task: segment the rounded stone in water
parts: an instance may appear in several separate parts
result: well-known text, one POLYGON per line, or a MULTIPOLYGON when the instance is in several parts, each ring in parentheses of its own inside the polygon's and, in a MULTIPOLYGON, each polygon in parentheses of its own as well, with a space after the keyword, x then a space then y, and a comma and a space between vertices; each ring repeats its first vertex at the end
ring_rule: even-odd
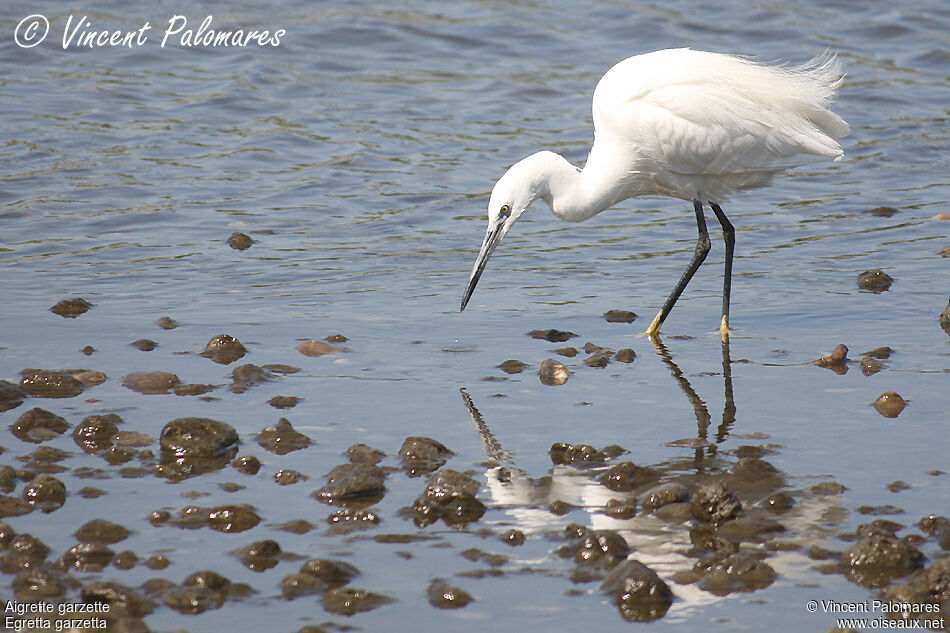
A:
POLYGON ((40 408, 34 408, 21 415, 11 426, 11 430, 14 436, 26 442, 39 443, 52 439, 62 434, 67 430, 69 425, 64 418, 40 408))
POLYGON ((471 594, 455 586, 450 585, 443 580, 436 578, 431 581, 427 591, 427 595, 429 603, 436 608, 445 609, 453 609, 462 608, 469 604, 472 600, 471 594))
POLYGON ((75 318, 86 312, 94 305, 82 298, 71 298, 69 299, 63 299, 50 308, 50 311, 65 318, 75 318))
POLYGON ((556 360, 552 359, 546 359, 541 364, 539 372, 539 377, 541 382, 546 385, 553 386, 558 386, 566 383, 570 375, 569 371, 563 364, 556 360))
POLYGON ((39 398, 70 398, 80 395, 84 389, 83 384, 72 375, 82 370, 56 370, 26 369, 21 372, 22 378, 20 382, 21 389, 31 396, 39 398))
POLYGON ((257 436, 257 443, 264 449, 282 455, 311 446, 312 442, 310 438, 294 429, 289 420, 282 418, 275 424, 262 430, 257 436))
POLYGON ((601 585, 602 591, 611 595, 622 617, 627 621, 650 622, 663 617, 667 612, 673 601, 673 594, 668 585, 652 570, 637 560, 628 559, 615 566, 601 585))
POLYGON ((895 280, 881 269, 872 269, 863 272, 858 276, 857 283, 858 287, 863 290, 867 290, 874 293, 878 293, 887 291, 895 280))
POLYGON ((130 531, 122 525, 101 519, 93 519, 82 525, 74 534, 79 541, 86 543, 93 543, 114 544, 123 541, 130 535, 130 531))
POLYGON ((27 396, 27 395, 21 388, 14 384, 7 381, 0 381, 0 413, 7 411, 20 406, 27 396))
POLYGON ((179 377, 173 373, 158 371, 141 371, 128 374, 122 378, 122 383, 124 387, 142 394, 164 394, 168 393, 176 387, 181 384, 179 377))
POLYGON ((160 443, 162 450, 180 457, 192 458, 197 457, 213 457, 221 455, 237 445, 239 438, 238 434, 232 426, 226 423, 206 418, 190 417, 174 419, 166 424, 160 435, 160 443))
POLYGON ((897 392, 884 392, 871 405, 884 417, 892 419, 898 417, 907 405, 908 401, 903 398, 897 392))
POLYGON ((221 334, 212 338, 207 344, 201 355, 219 364, 226 365, 243 357, 247 352, 246 348, 235 338, 226 334, 221 334))
POLYGON ((50 475, 40 474, 27 484, 23 491, 23 499, 47 513, 59 509, 66 502, 66 488, 62 481, 50 475))
POLYGON ((241 232, 234 232, 229 237, 227 241, 228 245, 233 249, 238 250, 245 250, 251 247, 253 243, 253 239, 246 234, 241 232))

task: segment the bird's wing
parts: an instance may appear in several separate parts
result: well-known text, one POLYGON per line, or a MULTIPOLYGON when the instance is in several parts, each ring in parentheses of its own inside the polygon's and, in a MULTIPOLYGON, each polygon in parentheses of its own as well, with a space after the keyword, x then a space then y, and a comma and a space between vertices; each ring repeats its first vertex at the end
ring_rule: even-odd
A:
POLYGON ((643 55, 623 61, 606 73, 595 91, 593 109, 596 141, 621 142, 647 162, 676 174, 710 176, 760 171, 773 172, 819 157, 838 158, 843 152, 834 137, 848 134, 847 124, 824 106, 834 87, 830 72, 809 78, 805 69, 797 69, 798 75, 760 66, 739 58, 679 49, 643 55))

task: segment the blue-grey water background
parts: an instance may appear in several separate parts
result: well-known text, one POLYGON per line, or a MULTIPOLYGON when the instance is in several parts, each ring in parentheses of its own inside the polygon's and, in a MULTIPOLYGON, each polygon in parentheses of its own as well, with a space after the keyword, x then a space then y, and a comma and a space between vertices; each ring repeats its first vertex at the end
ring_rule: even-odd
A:
MULTIPOLYGON (((719 451, 751 443, 777 446, 768 459, 798 488, 829 479, 843 484, 841 532, 868 520, 854 509, 892 504, 905 513, 890 517, 906 525, 947 508, 949 470, 947 433, 949 345, 936 317, 948 302, 950 222, 934 218, 949 211, 948 108, 950 101, 950 9, 945 2, 731 2, 711 7, 689 2, 337 2, 127 3, 6 1, 0 11, 0 297, 0 377, 16 382, 25 367, 103 370, 110 379, 75 399, 34 401, 0 415, 4 430, 28 407, 41 406, 75 423, 91 413, 118 412, 129 429, 156 437, 167 420, 199 415, 230 422, 243 437, 242 454, 256 454, 266 463, 256 478, 225 470, 175 484, 153 476, 92 481, 109 493, 97 499, 70 498, 60 511, 6 519, 62 553, 72 545, 74 526, 101 516, 135 531, 126 545, 143 555, 164 551, 173 565, 159 572, 142 567, 74 575, 137 586, 152 577, 180 580, 198 569, 212 569, 257 590, 251 597, 191 618, 160 605, 145 621, 155 630, 296 630, 305 623, 338 622, 366 630, 526 630, 826 630, 834 620, 805 611, 807 599, 866 600, 870 591, 804 564, 762 591, 708 600, 678 599, 666 617, 647 626, 624 622, 597 587, 573 584, 548 538, 511 550, 478 530, 491 525, 532 528, 482 490, 490 513, 464 531, 427 527, 438 543, 382 544, 372 534, 416 533, 400 510, 422 491, 422 480, 390 475, 377 527, 348 536, 323 534, 328 508, 309 496, 350 445, 360 441, 394 455, 407 435, 432 436, 456 452, 448 466, 479 474, 487 457, 458 391, 465 387, 513 463, 533 479, 551 474, 549 447, 556 441, 622 445, 636 464, 690 458, 695 450, 669 443, 697 435, 694 408, 642 332, 680 273, 696 241, 690 205, 673 199, 634 198, 578 226, 561 223, 540 204, 527 213, 496 252, 467 311, 457 305, 484 231, 487 193, 509 164, 544 147, 582 165, 592 138, 590 99, 596 81, 613 63, 633 54, 680 45, 798 64, 827 49, 837 52, 848 74, 835 108, 851 125, 843 161, 803 167, 724 206, 738 229, 733 295, 731 356, 736 419, 719 451), (364 571, 357 584, 396 601, 349 619, 324 613, 316 599, 281 600, 278 583, 297 563, 255 575, 227 552, 265 537, 304 557, 343 557, 364 571), (250 502, 265 520, 254 530, 236 535, 151 527, 148 512, 192 504, 186 492, 204 494, 196 503, 250 502), (542 386, 536 367, 559 346, 525 336, 539 327, 573 331, 577 342, 635 349, 637 361, 597 369, 563 358, 574 373, 563 387, 542 386), (217 28, 287 29, 278 47, 215 48, 159 47, 162 26, 181 12, 194 28, 209 14, 217 28), (233 334, 250 350, 243 362, 291 364, 303 370, 239 394, 227 390, 231 370, 198 355, 212 335, 233 334), (473 546, 512 556, 499 577, 454 578, 478 600, 458 611, 436 611, 425 600, 427 582, 479 566, 457 553, 473 546), (87 16, 96 29, 136 30, 149 20, 154 30, 141 48, 62 49, 62 30, 68 16, 87 16), (220 384, 209 399, 135 393, 121 386, 121 376, 137 370, 170 370, 187 382, 220 384), (855 365, 843 376, 810 364, 842 342, 859 354, 884 345, 896 350, 880 373, 866 377, 855 365), (284 415, 316 444, 285 456, 268 454, 253 443, 254 434, 284 415), (52 24, 48 41, 28 50, 16 46, 12 33, 22 17, 44 13, 52 24), (309 359, 294 350, 299 341, 340 333, 351 352, 309 359), (911 401, 899 418, 885 419, 869 404, 888 390, 911 401), (880 267, 896 280, 888 292, 859 291, 858 273, 880 267), (76 320, 48 312, 58 300, 78 295, 95 305, 76 320), (532 364, 506 382, 486 381, 507 358, 532 364), (319 526, 303 536, 275 530, 273 526, 300 517, 319 526), (310 480, 278 487, 271 477, 280 468, 297 469, 310 480), (609 323, 601 315, 612 308, 641 314, 633 325, 609 323), (266 405, 275 394, 300 396, 302 403, 285 413, 266 405), (238 230, 256 240, 246 252, 229 249, 225 239, 238 230), (144 337, 160 344, 147 354, 128 344, 144 337), (891 218, 863 213, 881 205, 900 209, 891 218), (164 315, 181 325, 167 332, 154 324, 164 315), (885 487, 898 479, 911 486, 897 494, 885 487), (218 484, 234 481, 246 488, 225 493, 218 484)), ((712 253, 664 326, 665 344, 716 421, 725 405, 718 327, 723 248, 715 232, 712 253)), ((68 434, 47 444, 72 452, 64 465, 108 467, 77 449, 68 434)), ((2 430, 3 464, 34 450, 2 430)), ((592 513, 579 507, 556 522, 590 524, 592 513)), ((72 491, 91 483, 66 472, 58 475, 72 491)))

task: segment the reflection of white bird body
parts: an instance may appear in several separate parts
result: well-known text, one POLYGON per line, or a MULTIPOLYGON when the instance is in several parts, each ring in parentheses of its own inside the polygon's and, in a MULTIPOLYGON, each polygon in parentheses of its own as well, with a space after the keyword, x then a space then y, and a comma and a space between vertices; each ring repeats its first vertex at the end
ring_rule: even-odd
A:
POLYGON ((493 188, 488 210, 488 230, 462 301, 463 310, 495 247, 530 204, 540 197, 561 220, 581 222, 627 198, 640 195, 664 195, 693 201, 700 235, 694 258, 647 332, 655 334, 710 248, 702 205, 709 204, 723 227, 726 243, 726 271, 721 332, 728 334, 728 312, 734 230, 719 205, 735 192, 767 185, 776 173, 811 159, 839 159, 843 153, 836 139, 850 132, 846 122, 827 108, 843 77, 833 56, 818 57, 802 67, 766 66, 741 57, 673 48, 628 58, 608 70, 596 87, 593 98, 594 143, 583 171, 551 151, 538 152, 513 165, 493 188))

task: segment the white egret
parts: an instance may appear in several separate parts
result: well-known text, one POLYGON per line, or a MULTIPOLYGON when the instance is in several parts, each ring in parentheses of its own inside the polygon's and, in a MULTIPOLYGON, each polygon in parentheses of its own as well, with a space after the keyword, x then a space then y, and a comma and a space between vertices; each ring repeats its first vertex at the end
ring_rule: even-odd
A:
POLYGON ((488 207, 488 228, 460 305, 464 310, 492 252, 528 207, 540 197, 558 218, 571 222, 581 222, 629 197, 644 195, 663 195, 692 201, 699 233, 693 257, 668 299, 645 332, 654 336, 711 248, 702 206, 709 205, 723 228, 725 246, 725 271, 720 332, 727 337, 735 230, 720 206, 732 193, 768 185, 775 174, 810 159, 825 158, 839 160, 844 153, 836 139, 849 134, 848 124, 828 108, 844 76, 834 55, 821 55, 799 67, 764 65, 743 57, 684 49, 668 49, 631 57, 610 68, 597 84, 593 97, 594 144, 582 171, 554 152, 541 151, 513 164, 493 188, 488 207))

